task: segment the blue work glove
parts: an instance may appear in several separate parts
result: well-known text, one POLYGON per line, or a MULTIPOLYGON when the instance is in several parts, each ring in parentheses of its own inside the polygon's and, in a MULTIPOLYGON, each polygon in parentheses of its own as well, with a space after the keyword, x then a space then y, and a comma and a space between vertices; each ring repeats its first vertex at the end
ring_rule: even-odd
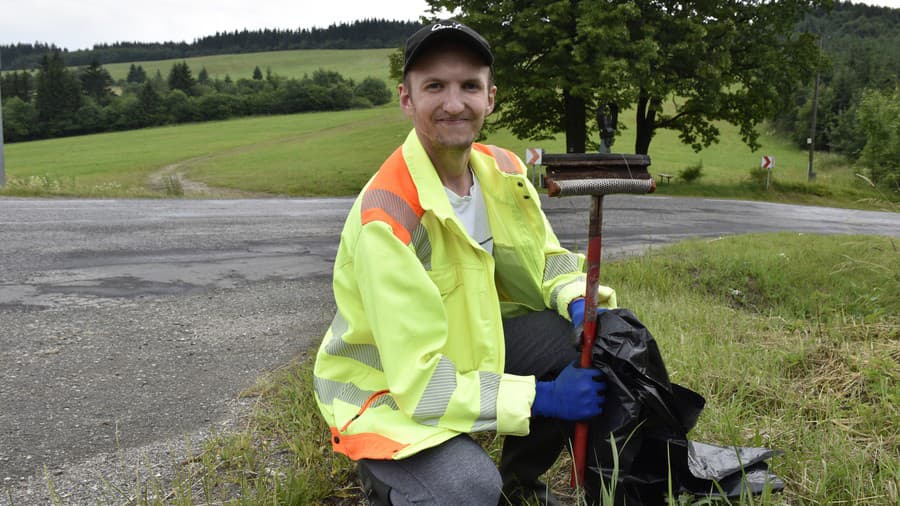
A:
POLYGON ((576 328, 582 327, 584 322, 585 298, 577 298, 572 300, 568 306, 568 310, 573 326, 576 328))
POLYGON ((602 406, 605 400, 606 383, 599 379, 603 373, 595 368, 577 368, 574 362, 563 370, 554 381, 537 381, 536 386, 536 393, 532 408, 532 415, 574 421, 588 420, 599 415, 603 412, 602 406))
MULTIPOLYGON (((571 301, 568 307, 568 311, 574 328, 574 338, 576 347, 580 347, 583 341, 583 331, 585 304, 585 298, 578 298, 571 301)), ((598 307, 597 312, 598 316, 608 310, 605 308, 598 307)))

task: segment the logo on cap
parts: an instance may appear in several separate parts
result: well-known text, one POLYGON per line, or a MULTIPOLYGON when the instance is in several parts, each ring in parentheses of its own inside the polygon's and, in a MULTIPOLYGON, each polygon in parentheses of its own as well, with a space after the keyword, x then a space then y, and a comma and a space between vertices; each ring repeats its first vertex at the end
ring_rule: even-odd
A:
POLYGON ((460 29, 461 25, 463 24, 457 22, 450 25, 446 25, 439 23, 434 24, 431 29, 432 32, 443 29, 460 29))

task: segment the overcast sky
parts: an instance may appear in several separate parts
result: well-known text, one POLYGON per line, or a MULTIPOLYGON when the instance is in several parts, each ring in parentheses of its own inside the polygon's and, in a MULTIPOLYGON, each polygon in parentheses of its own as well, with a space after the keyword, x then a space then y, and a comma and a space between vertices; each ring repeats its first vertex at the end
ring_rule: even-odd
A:
MULTIPOLYGON (((45 42, 72 50, 90 48, 93 44, 123 41, 157 42, 170 41, 190 41, 220 31, 232 31, 241 29, 326 27, 331 24, 369 18, 404 20, 416 20, 427 11, 426 0, 140 0, 0 0, 0 44, 45 42)), ((867 0, 863 3, 900 8, 900 0, 867 0)))

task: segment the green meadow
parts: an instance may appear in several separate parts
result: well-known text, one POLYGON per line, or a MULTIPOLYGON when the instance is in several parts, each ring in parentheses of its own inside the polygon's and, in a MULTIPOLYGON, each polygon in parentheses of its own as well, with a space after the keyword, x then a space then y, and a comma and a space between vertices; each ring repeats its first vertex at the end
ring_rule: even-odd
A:
POLYGON ((163 60, 108 64, 104 66, 110 73, 114 80, 125 79, 131 64, 142 66, 149 78, 153 77, 158 69, 165 79, 174 63, 187 62, 195 77, 205 67, 211 79, 224 79, 227 74, 234 80, 241 78, 251 78, 254 70, 257 66, 265 73, 270 69, 273 74, 289 78, 300 78, 322 68, 339 72, 345 77, 359 81, 367 77, 374 77, 388 81, 388 55, 395 49, 324 50, 315 49, 311 50, 296 50, 220 55, 163 60))
MULTIPOLYGON (((411 125, 395 103, 371 109, 246 118, 9 144, 5 147, 8 184, 0 195, 51 195, 107 197, 212 196, 217 188, 227 190, 232 197, 236 191, 286 196, 349 195, 356 193, 388 154, 403 140, 411 125), (151 180, 164 174, 210 186, 212 193, 194 194, 189 188, 182 193, 167 193, 151 180)), ((671 181, 659 181, 657 193, 665 195, 692 195, 777 201, 819 205, 896 210, 899 196, 870 187, 845 160, 825 153, 816 153, 816 182, 807 183, 807 154, 771 132, 763 131, 760 138, 762 149, 754 152, 741 142, 736 127, 721 123, 721 141, 698 153, 681 143, 673 131, 659 131, 650 147, 651 173, 672 174, 671 181), (761 156, 772 155, 776 161, 769 190, 765 189, 765 178, 758 179, 761 156), (701 178, 689 183, 678 176, 687 167, 702 166, 701 178), (750 177, 756 169, 757 179, 750 177)), ((539 142, 516 139, 509 131, 488 132, 483 142, 504 146, 524 157, 527 147, 539 147, 550 153, 564 152, 563 137, 539 142)), ((633 151, 633 130, 624 129, 613 147, 618 152, 633 151)))

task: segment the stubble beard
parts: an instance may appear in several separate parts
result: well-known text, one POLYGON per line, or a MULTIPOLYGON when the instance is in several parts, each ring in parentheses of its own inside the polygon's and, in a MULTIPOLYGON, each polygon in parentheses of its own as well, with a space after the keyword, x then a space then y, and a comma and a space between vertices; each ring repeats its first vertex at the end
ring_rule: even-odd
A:
POLYGON ((448 131, 442 132, 440 127, 437 128, 436 135, 434 141, 435 147, 448 150, 465 150, 470 148, 473 143, 477 138, 480 131, 483 125, 483 121, 472 120, 467 124, 471 127, 471 131, 459 132, 452 128, 448 131))

